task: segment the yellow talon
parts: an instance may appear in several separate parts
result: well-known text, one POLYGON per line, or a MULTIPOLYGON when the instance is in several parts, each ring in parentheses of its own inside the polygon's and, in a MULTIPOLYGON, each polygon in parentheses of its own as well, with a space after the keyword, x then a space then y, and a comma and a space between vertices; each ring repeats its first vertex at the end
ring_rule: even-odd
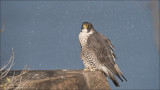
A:
POLYGON ((92 69, 84 69, 82 70, 89 71, 89 70, 92 71, 96 71, 96 69, 94 68, 90 68, 92 69))
POLYGON ((91 69, 84 69, 82 70, 88 71, 91 69))
POLYGON ((97 71, 96 70, 95 68, 93 68, 89 70, 93 71, 97 71))

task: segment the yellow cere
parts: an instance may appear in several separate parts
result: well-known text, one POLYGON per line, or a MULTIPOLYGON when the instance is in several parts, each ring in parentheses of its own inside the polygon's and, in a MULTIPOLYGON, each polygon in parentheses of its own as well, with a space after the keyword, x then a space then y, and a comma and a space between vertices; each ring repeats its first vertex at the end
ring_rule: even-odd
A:
POLYGON ((84 25, 86 24, 83 25, 84 29, 87 29, 88 25, 84 25))

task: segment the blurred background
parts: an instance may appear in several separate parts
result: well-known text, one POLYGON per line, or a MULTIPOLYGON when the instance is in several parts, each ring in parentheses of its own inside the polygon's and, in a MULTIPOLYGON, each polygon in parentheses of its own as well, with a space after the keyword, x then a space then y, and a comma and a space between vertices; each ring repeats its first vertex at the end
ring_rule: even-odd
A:
POLYGON ((119 80, 121 86, 120 88, 116 88, 109 79, 109 83, 112 89, 155 89, 159 89, 159 8, 159 1, 93 1, 5 1, 1 0, 0 3, 0 18, 1 26, 4 30, 0 34, 0 67, 4 66, 8 61, 11 55, 11 49, 14 48, 15 54, 15 58, 14 65, 11 70, 21 70, 26 65, 30 65, 31 70, 44 70, 67 69, 83 69, 83 64, 80 58, 80 54, 81 50, 80 45, 78 39, 79 32, 81 31, 81 24, 85 21, 91 22, 94 26, 97 31, 104 34, 106 36, 111 40, 116 49, 115 52, 118 58, 116 61, 128 81, 123 83, 119 80))

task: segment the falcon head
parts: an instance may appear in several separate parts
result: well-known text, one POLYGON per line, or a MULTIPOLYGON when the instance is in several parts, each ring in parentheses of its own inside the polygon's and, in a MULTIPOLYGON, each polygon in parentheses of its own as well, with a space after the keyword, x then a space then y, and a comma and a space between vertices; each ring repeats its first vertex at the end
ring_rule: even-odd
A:
POLYGON ((92 30, 94 30, 94 28, 92 24, 88 22, 83 22, 82 27, 81 28, 82 32, 87 32, 88 33, 92 30))

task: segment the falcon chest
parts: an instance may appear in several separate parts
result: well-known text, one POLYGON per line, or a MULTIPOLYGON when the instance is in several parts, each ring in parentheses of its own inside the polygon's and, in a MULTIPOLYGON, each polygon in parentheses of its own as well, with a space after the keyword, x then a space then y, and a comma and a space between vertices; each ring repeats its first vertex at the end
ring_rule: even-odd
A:
POLYGON ((79 40, 82 47, 82 48, 87 46, 87 42, 88 38, 93 32, 89 32, 89 34, 86 29, 84 29, 80 32, 79 36, 79 40))
POLYGON ((81 33, 80 31, 79 38, 79 40, 82 48, 80 49, 82 49, 81 52, 81 57, 83 61, 85 68, 91 68, 89 69, 93 68, 97 68, 96 67, 98 68, 98 62, 96 57, 95 56, 93 52, 88 49, 88 45, 87 41, 90 35, 93 34, 93 31, 87 32, 87 30, 83 29, 81 33))

